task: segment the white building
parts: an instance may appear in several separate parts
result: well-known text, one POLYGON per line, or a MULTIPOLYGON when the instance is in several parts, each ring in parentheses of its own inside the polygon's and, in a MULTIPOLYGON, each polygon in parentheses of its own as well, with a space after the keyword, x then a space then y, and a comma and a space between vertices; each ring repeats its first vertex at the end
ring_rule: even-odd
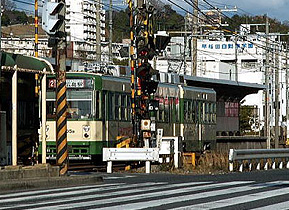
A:
POLYGON ((69 39, 72 43, 72 47, 73 53, 72 58, 77 59, 96 60, 96 55, 97 35, 96 37, 98 24, 97 23, 97 13, 100 12, 100 24, 101 42, 105 42, 105 10, 102 9, 102 4, 99 5, 100 10, 97 12, 97 2, 94 0, 66 0, 66 30, 69 34, 69 39))

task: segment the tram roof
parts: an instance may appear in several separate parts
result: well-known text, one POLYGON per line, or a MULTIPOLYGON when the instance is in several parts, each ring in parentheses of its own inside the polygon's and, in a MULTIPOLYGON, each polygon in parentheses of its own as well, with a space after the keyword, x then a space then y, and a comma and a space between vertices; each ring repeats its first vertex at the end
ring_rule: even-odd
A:
POLYGON ((1 66, 3 70, 10 70, 15 71, 15 70, 24 72, 35 73, 40 73, 40 74, 44 72, 44 68, 47 73, 54 73, 54 70, 51 64, 47 61, 41 58, 38 58, 30 56, 26 56, 18 54, 14 54, 6 52, 1 52, 1 66))
POLYGON ((222 99, 226 101, 238 100, 240 101, 241 100, 246 96, 250 94, 258 93, 259 90, 262 90, 266 89, 266 86, 261 84, 253 83, 240 82, 229 80, 225 80, 208 78, 191 76, 184 75, 184 79, 186 82, 188 86, 204 87, 209 88, 213 88, 216 92, 217 100, 221 100, 222 99))

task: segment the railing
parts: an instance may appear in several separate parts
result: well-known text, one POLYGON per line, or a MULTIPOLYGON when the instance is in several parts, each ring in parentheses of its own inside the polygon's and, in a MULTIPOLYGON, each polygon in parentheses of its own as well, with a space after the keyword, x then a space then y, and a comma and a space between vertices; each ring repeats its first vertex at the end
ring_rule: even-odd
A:
POLYGON ((256 162, 256 170, 260 170, 263 165, 265 170, 269 170, 270 165, 272 169, 276 169, 278 166, 276 167, 279 163, 279 168, 282 169, 285 162, 286 164, 286 168, 289 168, 289 149, 239 149, 241 150, 230 149, 229 156, 229 171, 233 171, 234 169, 234 163, 239 164, 239 171, 242 172, 244 168, 244 165, 248 165, 249 172, 250 171, 251 171, 256 162))
POLYGON ((112 161, 145 161, 146 163, 146 173, 150 173, 150 161, 158 161, 159 159, 159 149, 157 148, 103 148, 103 161, 107 161, 107 173, 112 173, 112 161))

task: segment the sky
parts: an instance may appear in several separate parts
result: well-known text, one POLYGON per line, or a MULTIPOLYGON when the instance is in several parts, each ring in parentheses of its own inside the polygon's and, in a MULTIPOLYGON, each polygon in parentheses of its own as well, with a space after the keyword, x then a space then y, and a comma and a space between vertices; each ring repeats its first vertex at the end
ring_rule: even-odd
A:
MULTIPOLYGON (((225 14, 231 16, 235 14, 242 15, 240 14, 245 14, 253 16, 258 15, 268 14, 269 17, 278 19, 280 21, 289 20, 289 0, 205 0, 215 6, 219 8, 224 8, 226 4, 230 8, 237 6, 239 12, 235 13, 231 12, 225 14)), ((22 9, 28 10, 32 12, 34 11, 34 0, 9 0, 16 3, 17 9, 22 9), (22 2, 27 4, 20 3, 22 2)), ((183 0, 170 0, 190 11, 193 9, 183 0)), ((199 4, 202 9, 208 8, 210 6, 203 0, 199 0, 199 4)), ((113 0, 113 2, 119 9, 120 5, 125 0, 113 0)), ((180 13, 184 14, 184 11, 174 6, 172 7, 180 13)), ((108 4, 110 0, 103 0, 103 4, 108 4)), ((165 3, 172 4, 167 0, 161 0, 165 3)), ((38 0, 39 4, 43 0, 38 0)), ((190 2, 194 0, 186 0, 190 2)))
MULTIPOLYGON (((225 13, 226 15, 231 16, 235 14, 239 15, 244 14, 252 16, 267 14, 271 18, 275 18, 279 20, 280 21, 289 20, 289 0, 207 0, 207 2, 221 9, 225 7, 225 5, 229 8, 234 8, 232 7, 237 6, 238 10, 236 13, 231 12, 227 13, 225 13)), ((210 7, 204 0, 199 0, 199 6, 203 9, 210 7)), ((182 0, 172 0, 175 2, 179 4, 184 6, 184 8, 189 8, 190 6, 182 0)), ((173 7, 177 10, 181 10, 175 7, 173 7)), ((166 0, 163 1, 165 2, 170 3, 166 0)), ((188 0, 189 2, 192 0, 188 0)))

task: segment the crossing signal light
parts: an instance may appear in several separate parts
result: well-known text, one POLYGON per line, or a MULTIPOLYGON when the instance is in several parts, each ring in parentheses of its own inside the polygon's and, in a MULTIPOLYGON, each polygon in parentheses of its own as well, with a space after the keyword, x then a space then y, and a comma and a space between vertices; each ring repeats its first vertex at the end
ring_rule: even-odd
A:
POLYGON ((158 81, 156 81, 152 80, 152 76, 159 74, 157 73, 159 72, 151 67, 151 66, 152 65, 147 62, 143 63, 138 67, 136 72, 138 77, 141 79, 141 89, 144 95, 148 95, 153 94, 156 92, 158 84, 158 81))
POLYGON ((141 82, 141 88, 144 95, 148 95, 156 93, 159 81, 158 83, 158 81, 150 80, 145 80, 141 82))
POLYGON ((171 37, 168 34, 164 33, 158 33, 160 34, 156 34, 155 37, 156 41, 154 42, 156 43, 155 46, 155 47, 158 52, 162 52, 164 49, 165 51, 165 49, 170 41, 171 37))
POLYGON ((65 21, 65 3, 61 1, 59 2, 48 2, 46 1, 43 6, 42 19, 42 27, 44 31, 46 31, 47 34, 61 38, 65 36, 65 25, 64 27, 65 21))
POLYGON ((149 38, 143 37, 138 37, 137 40, 137 58, 140 59, 152 60, 155 55, 156 55, 156 51, 154 41, 152 37, 150 36, 147 37, 149 38))

